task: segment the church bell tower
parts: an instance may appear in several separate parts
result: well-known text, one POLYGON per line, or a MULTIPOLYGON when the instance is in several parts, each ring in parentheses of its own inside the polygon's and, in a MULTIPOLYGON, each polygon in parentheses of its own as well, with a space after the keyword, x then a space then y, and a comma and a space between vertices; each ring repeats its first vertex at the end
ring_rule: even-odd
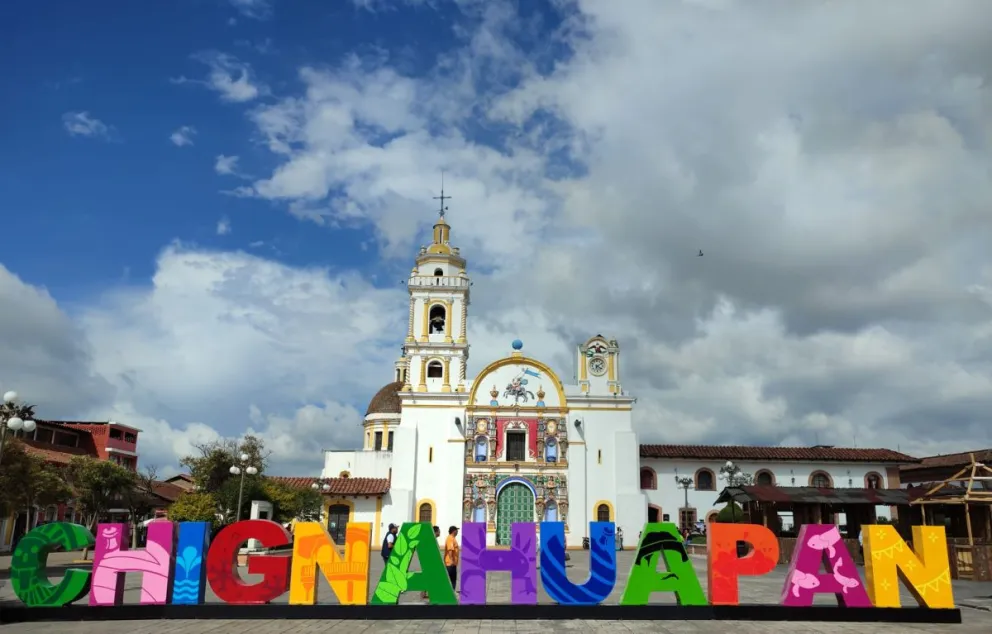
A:
POLYGON ((469 351, 466 335, 467 311, 470 300, 470 281, 466 272, 466 261, 459 253, 459 248, 450 246, 450 227, 445 218, 447 208, 444 203, 448 198, 441 188, 439 217, 433 228, 432 244, 421 248, 408 280, 409 298, 409 324, 402 357, 398 363, 398 379, 404 381, 403 391, 426 392, 465 392, 466 368, 469 351))

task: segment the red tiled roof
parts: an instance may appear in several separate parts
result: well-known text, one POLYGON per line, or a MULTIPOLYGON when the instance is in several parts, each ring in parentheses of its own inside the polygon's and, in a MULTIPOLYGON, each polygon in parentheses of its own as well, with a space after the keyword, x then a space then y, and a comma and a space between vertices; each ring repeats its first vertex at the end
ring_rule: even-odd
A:
POLYGON ((97 457, 85 447, 69 447, 53 445, 32 440, 20 439, 27 453, 41 458, 48 462, 60 464, 68 464, 73 456, 97 457))
POLYGON ((954 467, 963 468, 971 463, 971 459, 969 454, 974 454, 974 458, 979 462, 986 464, 992 463, 992 449, 981 449, 968 452, 969 451, 952 454, 939 455, 921 458, 917 464, 907 465, 900 468, 901 472, 919 471, 934 468, 954 467))
POLYGON ((640 445, 640 456, 644 458, 691 459, 704 460, 743 460, 825 462, 912 463, 919 462, 916 458, 888 449, 871 449, 828 447, 778 447, 679 445, 640 445))
MULTIPOLYGON (((380 478, 332 478, 322 480, 330 486, 330 490, 321 492, 327 495, 348 496, 363 496, 382 495, 390 491, 390 483, 388 479, 380 478)), ((269 476, 271 479, 296 488, 309 488, 318 478, 309 477, 269 476)))
POLYGON ((175 501, 181 495, 186 492, 186 490, 167 481, 154 481, 152 484, 152 493, 156 496, 170 503, 175 501))

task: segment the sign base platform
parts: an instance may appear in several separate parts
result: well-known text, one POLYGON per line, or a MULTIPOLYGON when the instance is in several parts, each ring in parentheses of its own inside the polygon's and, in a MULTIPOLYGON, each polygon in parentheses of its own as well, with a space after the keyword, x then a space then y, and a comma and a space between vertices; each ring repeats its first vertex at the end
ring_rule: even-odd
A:
POLYGON ((335 604, 324 604, 304 606, 283 604, 241 605, 212 603, 197 605, 130 605, 95 607, 84 605, 30 608, 22 606, 0 606, 0 624, 26 622, 209 619, 243 620, 279 619, 310 620, 570 620, 747 621, 851 622, 945 624, 960 624, 962 620, 960 609, 900 608, 844 608, 828 606, 797 607, 753 604, 733 606, 680 606, 672 604, 659 604, 639 606, 601 605, 582 606, 549 604, 527 605, 498 604, 441 606, 418 604, 348 606, 335 604))

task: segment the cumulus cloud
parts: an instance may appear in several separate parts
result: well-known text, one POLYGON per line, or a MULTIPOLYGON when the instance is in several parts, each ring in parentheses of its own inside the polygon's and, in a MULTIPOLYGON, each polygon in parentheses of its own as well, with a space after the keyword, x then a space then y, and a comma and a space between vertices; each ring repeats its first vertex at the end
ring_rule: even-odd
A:
MULTIPOLYGON (((991 444, 986 416, 992 405, 992 215, 988 214, 992 104, 988 65, 992 46, 981 25, 992 22, 992 5, 976 1, 906 12, 898 2, 774 4, 775 11, 756 3, 563 2, 560 25, 538 38, 510 3, 464 1, 457 30, 463 45, 440 58, 434 71, 414 78, 382 59, 349 58, 337 66, 314 65, 299 69, 300 90, 249 111, 255 131, 277 167, 231 194, 269 199, 305 222, 373 228, 385 272, 405 273, 435 214, 438 175, 444 170, 454 242, 468 259, 474 283, 469 330, 472 373, 507 351, 509 341, 520 336, 527 351, 573 379, 575 344, 598 332, 620 340, 623 387, 639 399, 634 413, 642 441, 885 446, 920 455, 991 444)), ((378 288, 355 272, 292 268, 260 257, 173 245, 161 253, 151 285, 113 291, 69 320, 46 294, 12 278, 0 291, 15 294, 22 331, 0 329, 10 353, 0 356, 0 380, 15 375, 17 353, 36 360, 16 388, 93 414, 142 426, 147 461, 167 464, 197 440, 258 430, 276 451, 276 469, 302 475, 319 469, 319 449, 355 445, 365 399, 389 379, 406 327, 406 295, 394 286, 378 288), (56 397, 41 380, 60 371, 56 397)))
POLYGON ((214 168, 216 173, 222 175, 237 175, 239 158, 238 156, 232 156, 218 155, 215 159, 215 163, 214 168))
POLYGON ((192 79, 182 76, 171 80, 175 84, 195 84, 202 85, 219 94, 222 101, 233 103, 242 103, 252 101, 259 97, 268 93, 268 87, 255 79, 253 70, 249 64, 240 61, 235 57, 227 54, 214 51, 208 51, 195 54, 192 58, 206 65, 209 69, 207 79, 203 80, 192 79))
POLYGON ((216 231, 217 235, 226 235, 230 233, 232 229, 231 224, 229 219, 225 217, 219 220, 216 226, 216 231))
POLYGON ((89 112, 82 111, 80 112, 67 112, 62 115, 63 126, 70 136, 74 137, 78 136, 103 139, 108 141, 112 136, 114 129, 98 119, 91 116, 89 112))
POLYGON ((191 126, 181 126, 170 135, 170 141, 178 147, 181 147, 194 144, 193 138, 197 133, 196 129, 191 126))
MULTIPOLYGON (((413 219, 431 217, 429 184, 445 169, 455 240, 477 268, 472 314, 503 340, 527 328, 539 342, 562 342, 550 354, 567 377, 573 365, 569 343, 606 329, 624 345, 625 387, 639 397, 637 421, 649 440, 884 444, 926 452, 942 442, 924 440, 926 428, 954 424, 955 436, 990 442, 982 426, 992 398, 981 392, 992 376, 992 354, 964 353, 989 340, 990 307, 976 287, 989 262, 992 116, 987 60, 992 48, 980 25, 992 20, 992 7, 978 1, 906 14, 896 2, 877 2, 869 8, 820 3, 771 8, 741 3, 579 3, 564 4, 561 28, 544 38, 568 53, 549 64, 510 3, 460 3, 472 28, 463 28, 464 47, 444 57, 429 77, 409 77, 381 60, 351 59, 336 68, 302 68, 304 90, 251 113, 279 167, 252 185, 255 196, 284 203, 288 212, 306 221, 371 225, 386 256, 407 257, 425 228, 413 219), (478 126, 501 131, 479 141, 478 126)), ((473 339, 474 360, 491 342, 473 339)))

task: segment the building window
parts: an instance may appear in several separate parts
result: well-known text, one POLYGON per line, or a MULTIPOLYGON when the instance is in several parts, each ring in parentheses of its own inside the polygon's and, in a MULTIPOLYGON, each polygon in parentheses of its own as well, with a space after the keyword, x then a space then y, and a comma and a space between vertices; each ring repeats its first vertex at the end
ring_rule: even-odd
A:
POLYGON ((718 516, 718 512, 716 511, 710 511, 712 512, 708 513, 705 519, 706 523, 712 523, 716 521, 718 516))
POLYGON ((124 435, 124 442, 132 444, 136 443, 136 434, 126 433, 124 435))
POLYGON ((118 429, 111 429, 109 433, 109 439, 115 439, 119 440, 123 439, 123 432, 118 429))
POLYGON ((642 467, 640 471, 640 489, 653 490, 657 489, 657 483, 656 474, 653 469, 646 467, 642 467))
POLYGON ((596 513, 598 522, 610 522, 611 520, 610 514, 611 515, 609 506, 605 504, 598 505, 596 513))
POLYGON ((546 442, 545 451, 545 458, 546 462, 551 463, 557 462, 558 450, 557 440, 554 438, 548 438, 546 442))
POLYGON ((53 440, 54 434, 51 429, 37 428, 34 437, 36 441, 41 442, 47 444, 53 444, 53 440))
POLYGON ((443 276, 443 269, 441 268, 436 268, 434 271, 434 275, 435 277, 439 277, 443 276))
POLYGON ((811 474, 809 481, 811 487, 820 488, 832 488, 832 481, 829 475, 822 471, 817 471, 811 474))
POLYGON ((756 474, 755 479, 755 483, 760 486, 774 486, 774 478, 773 474, 769 471, 765 470, 761 470, 756 474))
POLYGON ((526 460, 526 435, 524 432, 512 431, 506 433, 507 449, 506 455, 507 461, 516 462, 521 462, 526 460))
POLYGON ((428 462, 431 463, 433 462, 433 446, 429 447, 428 458, 428 462))
POLYGON ((374 434, 374 451, 381 451, 382 449, 383 433, 380 431, 376 431, 374 434))
POLYGON ((429 325, 431 334, 442 334, 445 332, 446 314, 446 310, 444 306, 440 305, 435 305, 430 308, 429 315, 429 325))
POLYGON ((698 491, 715 491, 715 476, 711 470, 703 468, 697 471, 695 475, 695 489, 698 491))
POLYGON ((880 475, 872 472, 865 476, 865 488, 870 489, 882 489, 882 479, 880 475))
POLYGON ((74 434, 56 433, 54 437, 54 444, 59 446, 74 447, 78 447, 78 437, 74 434))
POLYGON ((387 450, 392 451, 393 449, 393 444, 394 434, 393 430, 388 432, 387 443, 387 450))
POLYGON ((431 361, 427 367, 427 378, 443 378, 443 367, 440 361, 431 361))
POLYGON ((487 461, 488 455, 488 437, 480 436, 476 438, 475 449, 475 462, 479 463, 487 461))
POLYGON ((680 524, 680 530, 692 529, 695 525, 697 520, 697 512, 695 508, 682 508, 679 510, 680 524))
POLYGON ((426 522, 431 525, 434 525, 433 518, 433 510, 431 504, 427 503, 422 503, 419 508, 419 517, 418 521, 422 523, 426 522))

